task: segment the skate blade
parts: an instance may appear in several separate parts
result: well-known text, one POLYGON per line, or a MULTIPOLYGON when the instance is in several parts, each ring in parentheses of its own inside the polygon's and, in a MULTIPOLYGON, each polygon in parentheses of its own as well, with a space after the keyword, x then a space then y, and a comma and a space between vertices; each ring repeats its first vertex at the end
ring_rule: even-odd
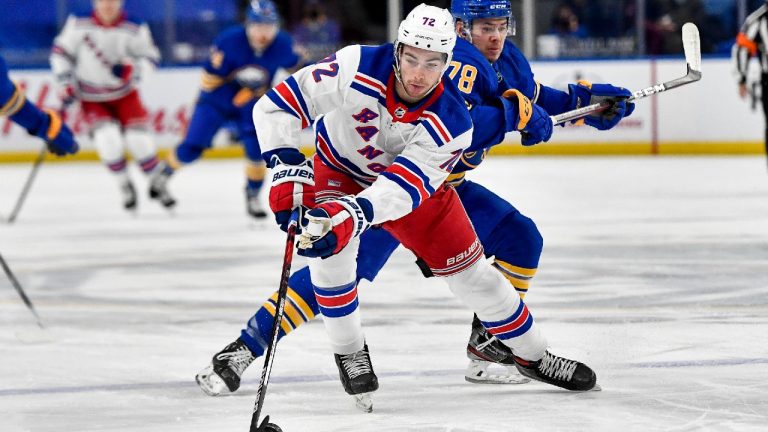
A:
POLYGON ((476 384, 524 384, 532 381, 528 378, 523 376, 513 367, 506 367, 508 373, 504 374, 492 374, 488 372, 488 367, 492 364, 482 360, 471 359, 469 364, 465 372, 465 381, 476 384))
POLYGON ((210 366, 209 366, 195 376, 195 380, 202 391, 209 396, 213 396, 214 397, 219 396, 228 391, 227 387, 223 380, 219 376, 215 374, 210 366))
POLYGON ((373 405, 370 391, 369 393, 363 393, 355 395, 352 395, 355 401, 356 407, 362 411, 370 414, 373 410, 373 405))
POLYGON ((595 386, 589 391, 602 391, 602 389, 600 385, 599 384, 595 384, 595 386))
POLYGON ((480 376, 465 376, 465 381, 475 384, 511 384, 516 385, 529 383, 531 380, 520 375, 491 375, 488 374, 480 376))

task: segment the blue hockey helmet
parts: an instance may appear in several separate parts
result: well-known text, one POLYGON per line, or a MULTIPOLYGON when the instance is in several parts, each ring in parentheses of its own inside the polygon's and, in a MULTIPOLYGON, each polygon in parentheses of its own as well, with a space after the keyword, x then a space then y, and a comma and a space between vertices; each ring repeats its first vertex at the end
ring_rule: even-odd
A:
POLYGON ((511 35, 515 35, 515 21, 511 6, 511 0, 451 0, 451 13, 455 19, 460 20, 470 27, 473 20, 485 18, 507 18, 511 35))
POLYGON ((277 24, 279 20, 278 12, 274 3, 270 0, 252 0, 249 5, 246 14, 246 22, 269 24, 277 24))

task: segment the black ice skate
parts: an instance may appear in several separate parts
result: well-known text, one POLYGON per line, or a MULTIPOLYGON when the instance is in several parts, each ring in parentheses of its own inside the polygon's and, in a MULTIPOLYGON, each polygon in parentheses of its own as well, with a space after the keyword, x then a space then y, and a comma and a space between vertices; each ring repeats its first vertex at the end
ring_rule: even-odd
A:
POLYGON ((600 390, 599 386, 596 386, 596 376, 593 370, 584 364, 577 361, 568 359, 554 355, 546 351, 544 357, 537 361, 529 361, 518 357, 514 357, 517 367, 521 374, 530 378, 573 391, 579 391, 600 390))
POLYGON ((247 213, 251 216, 256 219, 261 219, 266 218, 267 214, 263 207, 259 198, 259 191, 250 189, 251 188, 245 187, 246 201, 246 205, 247 213))
POLYGON ((149 197, 160 202, 162 206, 169 209, 175 206, 176 200, 173 198, 168 190, 167 185, 169 179, 173 172, 169 167, 164 165, 158 168, 151 176, 149 182, 149 197))
POLYGON ((366 343, 362 350, 349 354, 334 354, 341 381, 346 392, 354 397, 356 402, 357 407, 365 412, 372 412, 372 402, 370 394, 378 389, 378 380, 373 370, 367 345, 366 343))
POLYGON ((239 388, 242 374, 244 371, 256 358, 251 351, 239 337, 237 340, 227 346, 221 351, 213 356, 212 363, 196 375, 196 380, 201 389, 207 394, 211 396, 216 396, 226 392, 234 392, 239 388))
POLYGON ((123 202, 123 206, 125 210, 132 211, 136 210, 137 204, 137 196, 135 188, 132 182, 128 180, 124 182, 120 185, 120 189, 122 197, 123 202))
POLYGON ((476 315, 473 319, 471 335, 467 347, 467 356, 470 361, 465 372, 465 380, 472 383, 485 384, 525 384, 531 380, 524 377, 518 372, 512 351, 494 336, 487 332, 476 315), (500 373, 489 373, 488 368, 495 363, 507 369, 500 373))

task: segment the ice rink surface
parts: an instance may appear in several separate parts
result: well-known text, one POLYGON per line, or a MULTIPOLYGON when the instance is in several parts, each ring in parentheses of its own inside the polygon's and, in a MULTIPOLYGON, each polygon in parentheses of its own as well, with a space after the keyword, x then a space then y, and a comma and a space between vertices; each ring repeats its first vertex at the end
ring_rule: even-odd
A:
MULTIPOLYGON (((346 431, 414 431, 437 432, 500 431, 768 431, 768 178, 763 157, 697 157, 569 158, 490 158, 471 178, 493 189, 535 220, 546 241, 539 269, 526 301, 554 351, 584 361, 595 369, 603 392, 572 393, 539 383, 519 385, 475 385, 462 379, 471 317, 439 280, 422 278, 409 252, 399 250, 374 284, 363 283, 360 290, 364 327, 381 387, 374 395, 374 414, 361 414, 341 388, 322 324, 314 321, 280 342, 264 409, 285 432, 346 431)), ((16 224, 0 224, 0 250, 34 302, 54 341, 35 344, 24 343, 35 322, 4 275, 0 274, 0 431, 82 432, 89 431, 247 432, 261 369, 259 360, 245 373, 242 389, 230 397, 208 398, 195 386, 194 376, 218 350, 236 338, 247 318, 277 286, 285 237, 271 222, 253 223, 244 215, 242 161, 205 161, 180 172, 170 184, 181 204, 173 217, 147 200, 143 178, 139 215, 132 217, 121 210, 115 183, 98 164, 45 164, 16 224)), ((25 165, 0 165, 0 214, 7 217, 30 168, 25 165)))

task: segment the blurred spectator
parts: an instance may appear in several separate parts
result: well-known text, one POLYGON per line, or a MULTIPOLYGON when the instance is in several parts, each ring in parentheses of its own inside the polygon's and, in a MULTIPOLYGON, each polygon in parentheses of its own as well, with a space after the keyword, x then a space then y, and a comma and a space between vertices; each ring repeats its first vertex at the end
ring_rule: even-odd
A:
MULTIPOLYGON (((646 7, 646 38, 648 54, 673 54, 682 52, 682 43, 680 32, 682 25, 688 22, 692 22, 700 28, 708 28, 709 18, 704 7, 702 0, 648 0, 646 7)), ((712 52, 714 48, 713 36, 711 31, 701 31, 701 52, 712 52)))
POLYGON ((645 13, 646 23, 646 45, 647 53, 653 55, 664 53, 664 45, 667 35, 675 31, 675 26, 669 14, 671 8, 671 4, 670 0, 647 0, 645 13))
MULTIPOLYGON (((572 57, 625 56, 637 53, 636 9, 641 0, 536 0, 534 28, 540 30, 536 36, 548 36, 559 40, 563 34, 575 36, 567 38, 572 57), (575 15, 578 24, 574 24, 571 15, 575 15)), ((251 0, 227 0, 220 2, 205 0, 132 0, 124 2, 128 15, 147 22, 161 50, 166 65, 196 63, 206 60, 210 41, 225 28, 242 19, 251 0)), ((326 38, 344 45, 351 43, 378 44, 388 39, 388 1, 354 0, 280 0, 275 3, 284 18, 283 28, 294 30, 303 43, 321 45, 326 38), (327 33, 323 33, 322 26, 333 26, 327 33)), ((701 31, 703 53, 725 53, 730 49, 737 26, 737 5, 743 0, 645 0, 647 48, 648 54, 675 54, 680 47, 680 25, 687 20, 695 22, 701 31)), ((14 10, 16 14, 0 14, 0 52, 12 66, 43 66, 47 64, 50 42, 62 25, 67 13, 89 12, 92 0, 3 0, 7 10, 14 10)), ((521 34, 533 26, 523 22, 522 0, 513 0, 512 5, 521 34)), ((425 0, 401 0, 403 11, 411 9, 425 0)), ((747 12, 753 11, 766 0, 746 0, 747 12)), ((451 0, 429 0, 428 4, 450 8, 451 0)), ((336 48, 329 46, 310 55, 319 58, 336 48)))
POLYGON ((316 62, 335 52, 340 45, 340 31, 338 23, 333 19, 328 17, 326 13, 325 8, 318 0, 309 0, 303 8, 302 19, 300 23, 294 27, 292 33, 296 42, 306 53, 307 62, 316 62))
POLYGON ((724 54, 730 52, 733 40, 733 36, 738 31, 737 22, 736 0, 703 0, 704 7, 707 15, 706 28, 708 32, 708 36, 713 40, 713 52, 724 54))
POLYGON ((571 5, 566 2, 563 2, 555 8, 551 21, 550 34, 561 36, 574 37, 579 37, 579 38, 588 36, 586 29, 580 24, 580 20, 574 11, 571 5))
POLYGON ((598 37, 605 38, 621 36, 623 32, 622 27, 623 22, 622 18, 623 14, 622 1, 612 0, 589 0, 585 16, 582 21, 592 37, 598 37))

